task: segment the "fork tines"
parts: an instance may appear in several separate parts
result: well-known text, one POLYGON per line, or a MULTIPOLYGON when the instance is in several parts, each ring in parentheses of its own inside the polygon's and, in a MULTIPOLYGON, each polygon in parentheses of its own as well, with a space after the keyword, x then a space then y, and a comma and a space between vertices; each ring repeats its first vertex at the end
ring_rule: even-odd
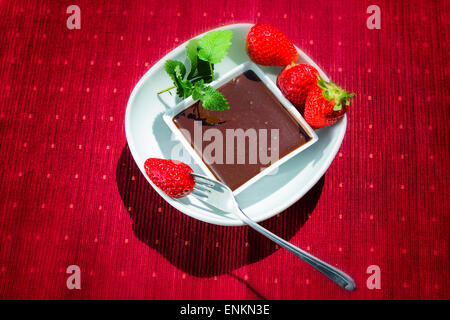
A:
POLYGON ((206 189, 201 189, 196 185, 195 185, 191 194, 198 198, 205 200, 208 199, 210 191, 207 191, 209 190, 203 191, 206 189))
POLYGON ((197 186, 197 184, 209 187, 214 187, 214 185, 211 181, 211 180, 207 178, 200 175, 199 175, 192 173, 191 176, 192 174, 197 186))
POLYGON ((211 192, 210 188, 214 187, 214 186, 209 179, 200 175, 195 174, 191 174, 195 180, 195 184, 193 190, 191 194, 203 200, 207 200, 211 192))

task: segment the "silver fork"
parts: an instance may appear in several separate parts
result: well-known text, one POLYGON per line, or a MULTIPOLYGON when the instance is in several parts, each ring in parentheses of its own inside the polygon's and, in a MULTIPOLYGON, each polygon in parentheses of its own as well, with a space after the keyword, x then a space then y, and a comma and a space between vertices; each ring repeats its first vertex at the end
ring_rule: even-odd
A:
POLYGON ((232 212, 246 224, 297 256, 319 271, 342 288, 349 291, 353 291, 356 287, 355 283, 351 277, 342 271, 330 265, 306 252, 274 234, 258 224, 246 215, 240 208, 231 190, 227 186, 220 182, 201 175, 191 173, 195 181, 194 191, 191 194, 197 198, 217 208, 227 212, 232 212))

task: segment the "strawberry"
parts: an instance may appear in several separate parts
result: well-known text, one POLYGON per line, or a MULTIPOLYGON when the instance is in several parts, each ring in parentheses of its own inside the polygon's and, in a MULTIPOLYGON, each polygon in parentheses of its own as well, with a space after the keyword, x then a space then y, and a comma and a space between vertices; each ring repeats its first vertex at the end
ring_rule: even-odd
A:
POLYGON ((154 158, 150 158, 145 161, 144 167, 147 174, 151 181, 159 188, 172 198, 180 198, 189 195, 192 191, 195 184, 194 180, 191 174, 193 171, 188 165, 180 161, 154 158))
POLYGON ((255 24, 249 31, 247 36, 246 49, 249 56, 254 62, 262 65, 281 66, 285 66, 297 60, 298 56, 296 49, 287 37, 279 30, 271 25, 263 24, 255 24))
POLYGON ((344 115, 351 103, 350 97, 355 97, 353 93, 350 94, 334 83, 325 81, 320 78, 310 91, 306 100, 305 105, 304 118, 312 128, 316 129, 333 124, 344 115))
POLYGON ((290 64, 282 70, 277 79, 277 85, 283 94, 292 104, 301 109, 303 108, 309 91, 316 83, 319 77, 318 71, 312 66, 305 64, 290 64))

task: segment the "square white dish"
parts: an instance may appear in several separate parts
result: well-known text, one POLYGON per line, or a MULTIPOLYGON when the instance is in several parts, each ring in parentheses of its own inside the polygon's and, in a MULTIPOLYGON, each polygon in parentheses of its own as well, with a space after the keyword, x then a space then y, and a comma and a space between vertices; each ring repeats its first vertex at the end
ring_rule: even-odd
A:
MULTIPOLYGON (((213 82, 210 85, 216 89, 220 87, 246 71, 253 71, 278 100, 281 104, 291 115, 303 129, 310 139, 304 144, 275 161, 270 166, 266 168, 233 191, 233 195, 237 195, 265 176, 274 172, 278 167, 315 143, 318 139, 317 135, 304 119, 298 111, 283 95, 274 83, 255 63, 249 61, 235 67, 213 82)), ((213 179, 217 180, 217 178, 202 159, 201 155, 192 147, 191 143, 176 125, 173 120, 176 116, 197 102, 192 96, 183 100, 174 107, 165 112, 163 118, 165 122, 171 130, 174 135, 184 146, 194 160, 197 165, 200 166, 204 174, 213 179)), ((248 128, 241 128, 245 130, 248 128)))

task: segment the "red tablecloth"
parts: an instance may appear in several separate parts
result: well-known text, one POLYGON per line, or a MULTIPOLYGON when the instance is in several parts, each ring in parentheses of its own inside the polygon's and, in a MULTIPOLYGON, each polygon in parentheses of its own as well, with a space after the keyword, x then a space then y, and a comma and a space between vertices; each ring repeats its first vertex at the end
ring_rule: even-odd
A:
POLYGON ((449 70, 449 1, 375 1, 381 10, 381 30, 369 30, 366 26, 368 1, 118 1, 75 1, 81 10, 81 30, 69 30, 66 26, 68 1, 22 1, 2 0, 0 4, 1 19, 0 124, 2 165, 0 169, 0 298, 88 299, 95 298, 202 299, 257 298, 280 299, 386 299, 419 298, 448 299, 449 259, 449 70), (353 294, 343 291, 296 257, 245 227, 222 227, 199 222, 171 208, 146 182, 131 158, 124 132, 124 118, 126 103, 133 87, 149 68, 165 54, 186 40, 212 28, 238 22, 261 22, 273 24, 281 29, 337 82, 357 95, 349 113, 347 133, 338 155, 325 175, 309 194, 280 215, 263 223, 267 228, 352 275, 359 286, 353 294), (81 291, 66 288, 66 267, 77 264, 81 270, 81 291), (375 264, 381 268, 381 290, 369 290, 366 285, 367 267, 375 264))

